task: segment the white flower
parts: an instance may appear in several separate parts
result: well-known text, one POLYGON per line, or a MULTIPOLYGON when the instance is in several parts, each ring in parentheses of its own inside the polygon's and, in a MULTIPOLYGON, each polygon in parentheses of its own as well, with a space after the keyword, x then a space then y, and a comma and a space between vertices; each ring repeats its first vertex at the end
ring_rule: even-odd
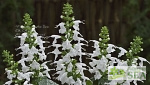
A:
POLYGON ((130 85, 130 82, 131 81, 127 80, 122 84, 125 85, 130 85))
POLYGON ((11 85, 12 81, 12 80, 8 81, 3 85, 11 85))
POLYGON ((72 46, 69 40, 68 39, 62 43, 62 48, 63 46, 62 50, 70 49, 72 46))
POLYGON ((56 44, 57 43, 57 39, 61 38, 61 36, 57 35, 52 35, 51 37, 55 38, 54 39, 52 44, 56 44))
POLYGON ((82 62, 82 55, 86 55, 84 54, 86 53, 82 52, 82 45, 85 45, 82 43, 78 42, 78 43, 74 45, 74 49, 76 50, 78 56, 80 56, 79 61, 82 62))
POLYGON ((17 76, 13 74, 12 71, 12 70, 5 69, 5 70, 7 74, 7 78, 11 80, 17 76))
POLYGON ((54 54, 55 54, 55 61, 60 53, 61 55, 61 53, 58 48, 62 46, 59 44, 55 44, 51 46, 55 46, 56 47, 54 51, 50 52, 54 54))
POLYGON ((56 26, 56 29, 59 25, 60 26, 59 33, 64 34, 66 31, 66 29, 64 25, 66 24, 62 22, 60 23, 58 23, 60 24, 56 26))
POLYGON ((111 53, 115 51, 115 46, 112 44, 108 44, 108 48, 106 49, 108 53, 111 53))
POLYGON ((25 27, 22 25, 19 27, 23 29, 25 27))
POLYGON ((68 53, 64 56, 63 57, 63 61, 67 63, 69 63, 71 61, 71 57, 69 53, 68 53))
MULTIPOLYGON (((83 71, 87 69, 82 66, 86 66, 86 64, 82 63, 76 63, 75 65, 77 66, 77 70, 79 71, 81 75, 84 75, 84 72, 83 71)), ((77 72, 77 73, 78 73, 79 72, 77 72)))
POLYGON ((82 85, 82 82, 78 77, 77 80, 75 84, 73 85, 82 85))
POLYGON ((94 46, 92 46, 96 49, 99 48, 99 41, 93 40, 89 40, 93 42, 94 42, 94 46))
POLYGON ((27 38, 27 33, 22 33, 22 35, 17 37, 20 38, 20 45, 22 46, 25 42, 26 36, 27 38))
POLYGON ((118 64, 116 65, 119 66, 128 66, 127 61, 123 61, 119 59, 116 60, 118 64))
POLYGON ((118 62, 115 61, 118 60, 117 58, 113 57, 111 57, 111 54, 108 54, 107 53, 106 58, 110 59, 109 64, 111 66, 115 66, 113 65, 118 62))
POLYGON ((24 74, 22 72, 18 72, 18 74, 17 79, 20 80, 26 79, 24 77, 24 74))
POLYGON ((43 71, 43 74, 47 74, 45 75, 50 79, 51 78, 48 72, 51 70, 49 69, 45 69, 47 70, 43 71))
POLYGON ((22 66, 22 70, 24 73, 28 71, 29 71, 30 67, 26 66, 22 66))
POLYGON ((28 58, 23 58, 19 60, 18 63, 19 63, 23 66, 21 67, 26 67, 25 62, 27 59, 28 58))
POLYGON ((74 23, 73 27, 74 29, 79 31, 79 23, 84 23, 79 20, 77 20, 72 22, 74 23))
POLYGON ((34 60, 30 65, 31 68, 34 69, 39 70, 40 68, 40 64, 34 60))
POLYGON ((95 75, 94 76, 95 80, 100 79, 102 76, 99 71, 95 71, 95 75))
POLYGON ((63 59, 58 59, 60 60, 56 61, 53 62, 57 64, 56 71, 61 70, 63 68, 65 68, 64 64, 62 63, 64 63, 63 59))
POLYGON ((30 52, 29 45, 30 44, 25 44, 23 45, 17 49, 21 49, 23 51, 18 54, 22 54, 23 57, 24 55, 28 54, 29 50, 30 52))
POLYGON ((119 53, 118 57, 120 57, 126 53, 128 52, 124 49, 125 48, 119 47, 117 48, 120 49, 120 53, 119 53))
POLYGON ((133 81, 134 85, 137 85, 137 80, 135 80, 133 81))
POLYGON ((68 79, 68 84, 69 84, 73 85, 75 82, 75 81, 71 75, 68 79))
POLYGON ((39 57, 39 60, 43 61, 41 60, 46 60, 47 56, 46 57, 45 52, 42 51, 42 53, 38 53, 39 57))
POLYGON ((44 76, 42 72, 40 72, 39 75, 39 77, 43 77, 44 76))
POLYGON ((100 55, 101 53, 100 52, 100 48, 96 48, 98 49, 94 49, 96 50, 92 52, 94 53, 91 54, 91 57, 96 57, 100 55))
POLYGON ((68 72, 71 72, 73 67, 72 63, 69 63, 67 69, 68 72))
POLYGON ((43 44, 44 43, 46 42, 42 40, 41 37, 42 36, 38 36, 35 41, 35 43, 37 43, 39 45, 40 49, 44 49, 43 44))
POLYGON ((100 60, 96 60, 92 61, 96 64, 96 68, 99 69, 103 72, 107 69, 107 64, 108 60, 103 56, 102 57, 100 60))
POLYGON ((95 40, 89 40, 95 43, 94 44, 93 48, 95 48, 95 50, 93 52, 93 53, 88 54, 92 56, 90 57, 96 57, 102 53, 100 53, 99 42, 95 40))
POLYGON ((33 32, 31 35, 31 37, 33 37, 37 38, 38 37, 38 33, 36 31, 34 27, 33 27, 31 31, 33 32))
POLYGON ((56 78, 61 81, 62 85, 63 84, 66 82, 67 84, 66 80, 68 79, 67 75, 67 71, 66 73, 64 70, 60 71, 59 71, 56 73, 60 75, 56 78))
POLYGON ((33 25, 32 24, 32 28, 35 28, 37 26, 33 25))
POLYGON ((18 72, 18 74, 17 79, 22 80, 23 79, 27 79, 25 80, 30 81, 30 78, 32 74, 33 76, 34 72, 30 72, 24 73, 18 72))
POLYGON ((73 33, 74 33, 73 38, 73 40, 80 42, 81 41, 86 41, 82 38, 81 38, 82 36, 78 31, 74 30, 73 33), (77 36, 80 35, 81 37, 77 36))
POLYGON ((146 58, 139 57, 138 58, 141 62, 138 64, 141 66, 143 66, 143 61, 148 62, 150 65, 150 62, 145 59, 146 58))
POLYGON ((25 85, 32 85, 34 84, 29 84, 29 81, 26 81, 22 84, 25 85))
POLYGON ((117 85, 117 81, 116 80, 112 80, 108 83, 104 83, 107 85, 117 85))
POLYGON ((44 62, 40 65, 45 69, 49 69, 47 65, 45 65, 49 62, 46 62, 48 61, 44 62))
POLYGON ((69 56, 73 57, 76 56, 77 56, 78 53, 76 49, 75 51, 75 49, 71 47, 70 50, 69 54, 68 52, 69 56))
POLYGON ((29 51, 28 54, 26 62, 27 61, 32 61, 34 57, 33 53, 31 52, 33 51, 29 51))
POLYGON ((38 53, 38 49, 33 46, 32 47, 30 50, 30 53, 35 54, 37 54, 38 53))

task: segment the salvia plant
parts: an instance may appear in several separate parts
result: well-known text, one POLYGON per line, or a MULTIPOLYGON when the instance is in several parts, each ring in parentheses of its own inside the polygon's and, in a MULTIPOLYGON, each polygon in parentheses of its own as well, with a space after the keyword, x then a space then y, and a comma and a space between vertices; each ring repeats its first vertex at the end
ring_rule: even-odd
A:
MULTIPOLYGON (((61 85, 106 85, 104 84, 111 85, 129 85, 133 82, 136 85, 137 85, 137 81, 142 81, 140 80, 108 80, 108 67, 111 66, 143 66, 143 62, 147 62, 150 63, 146 59, 139 56, 137 55, 143 50, 141 46, 142 42, 142 38, 138 37, 137 37, 130 43, 131 45, 130 47, 127 51, 123 48, 109 43, 110 38, 109 37, 109 32, 106 26, 102 27, 102 28, 99 35, 99 40, 94 40, 86 41, 80 33, 79 30, 79 24, 84 24, 83 21, 77 20, 76 21, 73 15, 73 10, 72 6, 68 3, 64 4, 62 15, 60 17, 63 21, 56 26, 56 29, 60 30, 59 31, 60 35, 52 35, 49 37, 54 39, 53 40, 49 46, 45 47, 44 48, 44 43, 46 43, 43 38, 42 36, 39 36, 35 29, 36 27, 33 23, 31 18, 29 14, 25 14, 23 19, 24 23, 20 28, 25 31, 20 35, 15 37, 20 39, 20 47, 17 48, 16 51, 19 52, 16 56, 21 56, 20 60, 18 61, 14 61, 13 57, 15 56, 8 51, 6 50, 3 51, 4 60, 7 64, 7 68, 5 68, 7 75, 8 81, 3 85, 13 85, 11 84, 18 85, 59 85, 54 82, 50 79, 61 82, 61 85), (84 48, 90 45, 89 44, 89 42, 94 42, 93 46, 90 46, 90 47, 94 48, 93 52, 90 53, 86 52, 86 48, 84 48), (50 54, 54 55, 54 62, 49 62, 51 61, 46 60, 48 54, 50 54), (54 66, 53 70, 55 70, 55 74, 50 74, 51 69, 48 68, 53 64, 54 66), (45 54, 45 49, 48 49, 52 47, 54 50, 45 54), (121 60, 120 57, 126 57, 126 60, 121 60), (87 59, 89 61, 85 63, 83 59, 87 59), (85 74, 86 72, 92 76, 85 74), (114 53, 118 55, 117 56, 112 54, 114 53)), ((116 71, 115 67, 114 69, 111 69, 111 74, 116 71)))
POLYGON ((21 55, 21 59, 17 62, 16 63, 13 59, 13 55, 10 54, 10 52, 6 51, 3 52, 3 56, 5 57, 4 61, 8 63, 8 68, 5 69, 5 70, 7 74, 7 78, 10 80, 5 83, 7 85, 15 84, 20 85, 38 85, 38 83, 37 81, 41 80, 42 77, 47 76, 49 79, 50 77, 49 73, 50 70, 47 65, 47 62, 49 61, 45 61, 47 57, 44 51, 45 51, 45 46, 44 48, 43 43, 45 43, 45 41, 43 41, 41 36, 38 36, 38 34, 35 30, 35 25, 33 25, 32 19, 31 19, 29 14, 25 14, 23 21, 24 21, 24 25, 21 25, 21 29, 25 30, 24 31, 20 36, 17 36, 15 37, 20 39, 20 47, 15 50, 17 50, 21 52, 16 55, 17 56, 21 55), (19 67, 21 68, 18 68, 19 67))

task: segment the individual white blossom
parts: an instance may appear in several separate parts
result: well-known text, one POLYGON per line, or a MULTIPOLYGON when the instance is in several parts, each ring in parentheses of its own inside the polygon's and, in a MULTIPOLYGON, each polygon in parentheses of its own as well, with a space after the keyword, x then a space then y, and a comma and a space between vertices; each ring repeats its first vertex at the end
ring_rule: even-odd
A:
POLYGON ((67 69, 68 72, 71 72, 73 67, 72 63, 69 63, 67 69))
POLYGON ((20 37, 20 45, 22 46, 25 42, 26 36, 27 38, 27 33, 22 33, 22 35, 21 36, 17 36, 19 39, 20 37))
POLYGON ((22 25, 19 27, 23 29, 25 27, 22 25))
POLYGON ((23 79, 27 79, 25 80, 30 81, 30 77, 35 73, 33 72, 25 72, 27 73, 18 72, 18 74, 17 79, 22 80, 23 79))
POLYGON ((26 67, 25 62, 27 59, 28 58, 23 58, 19 60, 18 63, 19 63, 23 66, 21 67, 26 67))
POLYGON ((12 80, 10 80, 4 83, 6 84, 3 85, 11 85, 12 84, 12 80))
POLYGON ((53 43, 51 44, 56 44, 57 43, 57 39, 61 38, 61 36, 57 35, 53 35, 50 37, 54 38, 53 43))
POLYGON ((80 42, 81 41, 85 41, 83 37, 82 39, 82 36, 78 31, 74 30, 73 33, 74 33, 73 36, 73 40, 80 42), (80 34, 81 37, 79 37, 80 34))
POLYGON ((39 70, 40 68, 40 64, 36 61, 34 60, 30 65, 31 68, 34 69, 39 70))
POLYGON ((45 74, 49 79, 51 78, 49 73, 47 73, 51 70, 49 69, 47 69, 41 73, 45 74))
POLYGON ((93 48, 94 48, 96 49, 92 52, 94 53, 90 53, 91 57, 96 57, 102 53, 100 53, 99 42, 95 40, 89 40, 95 43, 94 44, 93 48))
POLYGON ((145 59, 146 58, 139 57, 138 58, 141 62, 138 64, 141 66, 143 66, 143 61, 148 62, 150 65, 150 62, 145 59))
POLYGON ((46 60, 47 56, 46 56, 44 51, 40 52, 42 53, 38 53, 39 57, 39 60, 44 61, 42 60, 46 60))
POLYGON ((44 62, 41 64, 42 68, 47 69, 49 69, 47 65, 45 65, 49 62, 47 61, 45 62, 44 62))
POLYGON ((17 49, 21 49, 23 51, 18 54, 22 54, 23 58, 24 56, 24 55, 28 54, 29 50, 30 52, 29 45, 30 44, 25 44, 21 46, 17 49))
POLYGON ((63 59, 58 59, 60 60, 56 61, 53 62, 57 64, 56 69, 56 71, 61 70, 63 68, 65 68, 64 64, 62 63, 64 63, 63 59))
POLYGON ((32 47, 30 50, 30 53, 35 54, 39 53, 37 48, 33 46, 32 47))
POLYGON ((71 46, 71 41, 69 41, 68 39, 62 43, 62 48, 63 46, 62 50, 66 50, 71 49, 72 45, 71 46))
POLYGON ((35 41, 35 43, 37 43, 39 45, 40 49, 45 50, 45 46, 44 48, 43 44, 44 43, 46 42, 41 39, 42 37, 43 36, 38 36, 35 41))
POLYGON ((12 71, 12 70, 5 69, 5 70, 7 74, 7 78, 11 80, 17 76, 13 74, 12 71))
POLYGON ((79 24, 84 22, 81 22, 83 21, 77 20, 72 22, 74 23, 73 28, 78 31, 79 31, 79 24))
POLYGON ((108 48, 106 49, 108 53, 111 53, 115 51, 116 46, 112 44, 108 44, 108 48))
POLYGON ((51 46, 53 46, 56 47, 54 51, 50 52, 54 54, 55 54, 55 61, 60 53, 61 55, 61 53, 58 48, 62 46, 59 44, 55 44, 51 46))
POLYGON ((77 74, 78 72, 83 76, 84 76, 84 72, 82 71, 86 70, 85 66, 86 68, 86 64, 82 63, 77 63, 75 64, 77 68, 77 72, 78 70, 77 74))
POLYGON ((22 84, 25 85, 32 85, 34 84, 29 84, 29 81, 26 81, 22 84))
POLYGON ((64 25, 66 24, 62 22, 60 24, 56 26, 57 27, 55 28, 60 27, 59 32, 59 33, 64 34, 66 31, 66 29, 64 25))
POLYGON ((124 49, 125 48, 119 47, 117 48, 120 49, 120 53, 119 53, 118 57, 120 57, 126 53, 128 52, 124 49))
POLYGON ((32 61, 34 57, 33 53, 31 52, 33 51, 29 51, 27 56, 27 60, 25 61, 32 61))
POLYGON ((22 66, 22 72, 24 72, 24 73, 29 71, 30 69, 30 67, 29 67, 25 65, 26 66, 22 66))

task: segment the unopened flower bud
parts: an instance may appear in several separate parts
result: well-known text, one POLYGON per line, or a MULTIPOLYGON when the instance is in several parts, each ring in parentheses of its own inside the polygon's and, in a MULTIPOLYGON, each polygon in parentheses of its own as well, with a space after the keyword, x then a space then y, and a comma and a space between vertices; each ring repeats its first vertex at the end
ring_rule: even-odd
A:
POLYGON ((60 18, 63 18, 65 16, 61 15, 60 18))
POLYGON ((23 30, 24 26, 23 25, 20 26, 23 30))

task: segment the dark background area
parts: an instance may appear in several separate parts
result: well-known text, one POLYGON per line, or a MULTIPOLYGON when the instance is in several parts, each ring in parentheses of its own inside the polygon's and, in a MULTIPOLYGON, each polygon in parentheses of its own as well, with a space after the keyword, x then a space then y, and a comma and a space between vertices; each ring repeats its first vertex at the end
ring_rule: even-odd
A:
MULTIPOLYGON (((1 52, 2 54, 2 50, 8 50, 12 52, 10 53, 16 54, 15 50, 19 45, 19 41, 15 39, 14 38, 15 35, 19 35, 19 33, 21 33, 19 26, 24 23, 23 22, 22 20, 25 13, 29 13, 30 14, 32 18, 34 23, 39 29, 37 29, 38 33, 42 35, 47 35, 49 36, 53 34, 58 34, 58 29, 53 28, 57 25, 57 24, 61 22, 60 16, 62 11, 63 4, 67 2, 68 1, 73 7, 75 19, 84 21, 85 24, 81 25, 80 26, 80 32, 84 37, 87 41, 93 39, 98 40, 99 36, 99 33, 102 26, 107 26, 109 30, 110 36, 110 43, 120 46, 121 46, 127 49, 129 46, 131 40, 136 36, 141 36, 143 39, 144 44, 142 46, 144 50, 140 55, 150 61, 150 7, 150 0, 0 0, 0 54, 1 52)), ((1 53, 0 55, 0 85, 6 80, 6 76, 4 73, 5 64, 2 61, 3 59, 1 53)), ((150 65, 146 64, 144 65, 147 65, 147 79, 144 84, 149 85, 150 83, 150 65)), ((19 59, 15 56, 15 60, 19 59)), ((142 82, 141 85, 143 85, 142 82)))

